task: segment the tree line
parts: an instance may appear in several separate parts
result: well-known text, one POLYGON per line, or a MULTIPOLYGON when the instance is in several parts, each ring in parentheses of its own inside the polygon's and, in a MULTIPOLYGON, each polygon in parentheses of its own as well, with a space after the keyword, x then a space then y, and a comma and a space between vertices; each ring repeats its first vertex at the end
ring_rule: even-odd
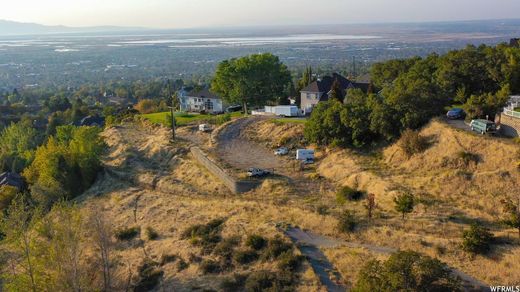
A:
POLYGON ((374 64, 371 69, 371 78, 375 91, 366 93, 356 89, 349 90, 346 96, 332 97, 329 101, 318 104, 311 116, 305 131, 306 139, 320 145, 338 145, 350 147, 360 147, 384 141, 394 140, 406 129, 418 129, 434 117, 445 113, 447 107, 456 105, 465 109, 468 119, 481 118, 492 119, 508 101, 510 93, 520 93, 520 49, 501 44, 494 47, 484 45, 477 47, 470 45, 460 50, 455 50, 443 55, 432 54, 424 58, 417 57, 408 59, 394 60, 374 64))

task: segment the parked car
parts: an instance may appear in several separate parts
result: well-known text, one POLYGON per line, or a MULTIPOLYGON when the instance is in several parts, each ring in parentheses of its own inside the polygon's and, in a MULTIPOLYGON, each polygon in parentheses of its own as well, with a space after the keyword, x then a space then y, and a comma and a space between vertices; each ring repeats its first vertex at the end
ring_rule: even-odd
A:
POLYGON ((497 129, 496 130, 496 125, 494 122, 482 119, 474 119, 476 120, 472 120, 470 124, 471 130, 477 132, 481 134, 492 134, 496 133, 497 129))
POLYGON ((454 108, 450 110, 446 113, 448 119, 464 119, 466 115, 463 109, 459 108, 454 108))
POLYGON ((211 127, 207 124, 200 124, 199 127, 199 131, 204 132, 206 132, 211 131, 211 127))
POLYGON ((305 164, 312 164, 314 163, 314 159, 312 158, 308 158, 302 161, 304 165, 305 164))
POLYGON ((290 150, 286 147, 282 147, 277 149, 276 149, 274 153, 275 155, 280 156, 287 155, 289 151, 290 150))
POLYGON ((230 113, 242 111, 242 106, 240 105, 232 105, 234 106, 229 106, 225 111, 226 113, 230 113))
POLYGON ((248 176, 251 177, 261 177, 269 175, 273 174, 272 173, 271 171, 262 169, 254 168, 250 168, 247 173, 248 176))

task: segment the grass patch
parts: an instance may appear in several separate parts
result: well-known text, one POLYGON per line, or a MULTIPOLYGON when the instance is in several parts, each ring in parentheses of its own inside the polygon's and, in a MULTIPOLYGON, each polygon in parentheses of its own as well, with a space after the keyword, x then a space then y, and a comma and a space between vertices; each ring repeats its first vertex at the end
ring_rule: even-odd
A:
MULTIPOLYGON (((199 122, 208 122, 213 121, 216 123, 222 123, 234 118, 242 116, 242 113, 238 112, 227 114, 219 115, 199 114, 195 114, 180 112, 175 113, 176 125, 179 126, 184 126, 192 123, 199 122)), ((158 112, 160 113, 144 114, 140 116, 144 118, 155 124, 161 124, 167 126, 169 126, 171 123, 169 116, 170 112, 158 112)))
POLYGON ((276 124, 305 124, 307 121, 307 119, 305 118, 279 118, 271 120, 276 124))
POLYGON ((356 201, 362 199, 365 194, 365 192, 357 190, 354 189, 347 186, 343 186, 337 191, 336 198, 337 203, 342 205, 346 203, 348 201, 356 201))

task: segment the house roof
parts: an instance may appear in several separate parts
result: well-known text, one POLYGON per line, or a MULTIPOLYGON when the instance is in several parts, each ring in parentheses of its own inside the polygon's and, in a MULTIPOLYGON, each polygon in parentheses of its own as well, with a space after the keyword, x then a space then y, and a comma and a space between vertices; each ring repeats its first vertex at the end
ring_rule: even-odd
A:
POLYGON ((212 92, 208 89, 203 89, 199 91, 193 91, 189 92, 186 96, 188 97, 201 98, 220 99, 222 98, 212 92))
POLYGON ((333 72, 332 76, 326 76, 318 80, 313 82, 306 87, 301 90, 303 92, 319 92, 324 93, 320 100, 324 101, 328 99, 328 94, 331 90, 333 84, 335 80, 338 80, 342 89, 346 91, 346 90, 354 88, 358 88, 367 93, 369 87, 369 83, 357 82, 353 82, 339 74, 333 72))
POLYGON ((23 178, 19 175, 15 173, 11 172, 5 172, 0 174, 0 186, 8 186, 15 187, 21 190, 24 188, 25 184, 23 178))

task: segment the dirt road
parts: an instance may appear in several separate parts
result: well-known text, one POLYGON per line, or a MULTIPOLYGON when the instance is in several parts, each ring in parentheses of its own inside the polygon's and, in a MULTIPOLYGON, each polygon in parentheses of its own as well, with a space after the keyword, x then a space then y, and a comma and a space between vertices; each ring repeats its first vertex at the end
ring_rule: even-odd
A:
POLYGON ((274 155, 272 151, 259 144, 242 137, 242 131, 252 124, 263 119, 262 117, 250 117, 246 118, 240 119, 231 124, 221 131, 217 138, 218 144, 216 151, 220 158, 225 161, 233 167, 239 169, 247 169, 252 167, 266 169, 273 169, 277 172, 283 172, 285 167, 287 167, 287 162, 283 159, 274 155))

